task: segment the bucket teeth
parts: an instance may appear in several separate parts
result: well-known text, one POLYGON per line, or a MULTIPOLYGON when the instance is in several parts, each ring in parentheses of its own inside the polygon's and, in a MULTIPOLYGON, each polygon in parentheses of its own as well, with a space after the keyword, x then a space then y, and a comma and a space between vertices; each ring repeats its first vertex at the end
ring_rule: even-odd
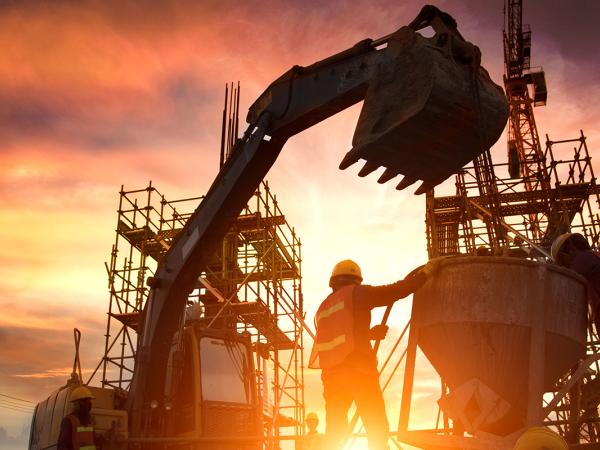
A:
POLYGON ((428 182, 424 181, 415 192, 415 195, 419 195, 425 193, 430 190, 434 187, 436 183, 428 182))
POLYGON ((417 181, 417 178, 406 176, 400 182, 396 187, 397 190, 403 190, 417 181))
POLYGON ((378 183, 383 184, 390 180, 398 175, 398 172, 393 170, 389 168, 387 168, 377 181, 378 183))
POLYGON ((364 177, 368 175, 379 168, 380 166, 379 164, 372 162, 367 161, 361 170, 359 171, 358 176, 360 177, 364 177))
POLYGON ((344 157, 342 161, 339 166, 339 170, 344 170, 354 164, 360 159, 353 150, 350 150, 344 157))

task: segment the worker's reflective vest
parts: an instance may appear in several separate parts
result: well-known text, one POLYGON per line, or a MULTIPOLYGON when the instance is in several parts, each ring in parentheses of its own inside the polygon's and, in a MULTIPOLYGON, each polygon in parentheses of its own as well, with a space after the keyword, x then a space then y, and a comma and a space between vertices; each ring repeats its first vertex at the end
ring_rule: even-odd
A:
POLYGON ((94 439, 94 429, 92 425, 82 425, 78 417, 73 414, 66 417, 71 421, 73 450, 96 450, 94 439))
POLYGON ((320 306, 315 316, 316 328, 316 335, 315 340, 309 361, 309 368, 329 369, 339 365, 354 349, 353 291, 356 285, 349 285, 334 292, 325 299, 320 306))

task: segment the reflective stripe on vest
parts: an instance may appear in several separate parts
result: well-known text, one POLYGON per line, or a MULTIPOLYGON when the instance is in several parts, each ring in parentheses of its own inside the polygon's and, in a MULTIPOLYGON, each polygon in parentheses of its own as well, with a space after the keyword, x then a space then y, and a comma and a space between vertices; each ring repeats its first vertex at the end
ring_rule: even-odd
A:
POLYGON ((342 362, 354 349, 353 293, 355 285, 351 285, 342 288, 333 293, 322 302, 315 316, 316 326, 316 335, 309 361, 309 368, 317 368, 326 369, 334 367, 342 362))
POLYGON ((318 352, 322 352, 329 351, 341 345, 345 344, 346 340, 345 334, 341 334, 328 341, 319 343, 314 345, 314 351, 318 352))
POLYGON ((94 430, 93 426, 89 425, 86 426, 82 425, 78 417, 73 414, 66 417, 71 421, 72 430, 72 434, 73 450, 97 450, 94 440, 94 430))
POLYGON ((325 310, 320 312, 317 312, 316 319, 318 323, 321 320, 330 316, 336 312, 342 310, 345 304, 341 301, 331 306, 325 310))

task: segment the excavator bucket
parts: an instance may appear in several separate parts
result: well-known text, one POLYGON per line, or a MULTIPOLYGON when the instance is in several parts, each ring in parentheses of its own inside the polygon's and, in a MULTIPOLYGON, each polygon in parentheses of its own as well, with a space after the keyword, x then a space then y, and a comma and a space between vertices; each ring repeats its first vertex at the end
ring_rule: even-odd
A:
POLYGON ((392 35, 388 41, 389 65, 381 65, 368 89, 353 140, 353 146, 339 166, 344 169, 361 159, 367 160, 358 176, 365 176, 382 166, 387 168, 378 181, 384 183, 400 174, 405 176, 396 188, 403 189, 419 180, 423 181, 416 194, 424 193, 446 179, 493 145, 502 133, 508 117, 508 104, 502 89, 491 80, 486 70, 479 65, 480 55, 478 48, 463 40, 456 30, 439 21, 436 35, 430 38, 423 37, 410 26, 402 28, 392 35))

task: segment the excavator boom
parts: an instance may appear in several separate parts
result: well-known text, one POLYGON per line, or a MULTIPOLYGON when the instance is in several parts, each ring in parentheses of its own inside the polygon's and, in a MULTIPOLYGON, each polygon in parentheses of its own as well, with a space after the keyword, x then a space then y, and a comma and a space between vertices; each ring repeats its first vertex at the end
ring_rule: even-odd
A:
POLYGON ((499 137, 507 121, 508 109, 502 89, 494 84, 479 63, 479 50, 461 37, 452 18, 434 7, 427 6, 411 24, 378 41, 366 40, 345 51, 307 67, 295 66, 271 84, 250 108, 247 118, 249 125, 202 201, 169 250, 149 284, 151 288, 144 312, 143 326, 140 333, 134 378, 129 393, 129 408, 132 435, 160 434, 160 420, 150 411, 165 400, 165 376, 169 351, 176 332, 182 325, 187 296, 198 285, 198 278, 231 224, 248 201, 275 161, 288 138, 362 100, 364 104, 353 140, 353 147, 339 165, 343 169, 363 158, 367 162, 358 175, 364 176, 382 166, 387 168, 378 181, 385 182, 400 174, 405 175, 397 188, 402 189, 419 179, 423 182, 417 193, 425 192, 445 179, 492 145, 499 137), (423 37, 415 31, 430 24, 436 33, 431 39, 423 37))

